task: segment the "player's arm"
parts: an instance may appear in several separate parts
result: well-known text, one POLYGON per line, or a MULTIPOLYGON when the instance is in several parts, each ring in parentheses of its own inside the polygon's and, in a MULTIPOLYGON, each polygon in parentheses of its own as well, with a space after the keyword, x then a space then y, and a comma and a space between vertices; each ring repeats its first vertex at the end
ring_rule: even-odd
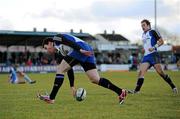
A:
POLYGON ((142 55, 143 54, 145 53, 145 49, 143 47, 141 50, 142 55))
POLYGON ((158 47, 159 47, 164 44, 164 41, 161 37, 157 42, 158 47))
POLYGON ((70 86, 71 91, 73 96, 75 97, 76 89, 74 85, 74 72, 72 68, 69 70, 67 71, 69 72, 67 72, 70 86))
POLYGON ((148 50, 151 51, 152 51, 156 49, 162 45, 164 44, 164 42, 162 38, 159 33, 158 33, 154 30, 152 30, 152 32, 154 36, 157 41, 157 42, 153 47, 148 50))
POLYGON ((10 69, 8 77, 8 82, 11 82, 11 78, 12 74, 11 75, 12 71, 11 69, 10 69))
POLYGON ((91 56, 93 53, 90 51, 85 50, 80 46, 78 44, 67 39, 65 39, 64 42, 64 44, 69 46, 83 54, 87 56, 91 56))
POLYGON ((80 51, 80 49, 82 49, 79 45, 71 41, 66 38, 61 34, 57 34, 59 35, 56 35, 53 39, 56 45, 58 45, 63 44, 69 46, 74 49, 78 51, 80 51))
POLYGON ((94 55, 93 54, 93 52, 81 49, 80 48, 80 52, 85 55, 88 56, 94 55))
POLYGON ((8 82, 11 82, 11 75, 12 74, 8 75, 8 82))

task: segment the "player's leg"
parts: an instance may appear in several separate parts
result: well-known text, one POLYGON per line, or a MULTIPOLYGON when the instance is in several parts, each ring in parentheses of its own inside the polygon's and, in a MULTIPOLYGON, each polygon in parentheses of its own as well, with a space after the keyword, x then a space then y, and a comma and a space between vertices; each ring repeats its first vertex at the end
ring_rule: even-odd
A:
POLYGON ((72 57, 67 56, 61 61, 60 65, 58 65, 55 79, 53 88, 52 90, 49 98, 51 99, 49 100, 54 100, 56 96, 59 89, 63 83, 64 79, 64 73, 65 73, 69 70, 75 65, 78 63, 80 63, 72 57))
POLYGON ((28 83, 33 84, 37 82, 35 80, 31 80, 31 78, 26 74, 24 74, 24 81, 25 79, 28 83))
POLYGON ((73 96, 75 96, 76 88, 75 90, 74 83, 74 72, 72 68, 70 70, 69 69, 67 73, 68 77, 70 86, 72 93, 73 96))
POLYGON ((18 78, 16 78, 13 82, 13 84, 25 84, 26 82, 21 80, 18 78))
POLYGON ((62 60, 62 61, 57 67, 56 77, 55 78, 53 87, 51 92, 49 96, 45 95, 46 96, 38 95, 38 97, 42 100, 43 100, 48 103, 53 104, 55 100, 55 98, 59 90, 59 89, 63 83, 64 79, 64 73, 66 72, 71 68, 69 64, 64 60, 62 60))
POLYGON ((86 74, 92 83, 94 83, 106 88, 107 88, 114 91, 115 92, 119 95, 121 93, 121 89, 116 86, 109 81, 109 80, 105 78, 101 78, 99 75, 98 70, 97 72, 96 65, 94 63, 90 63, 86 62, 84 63, 80 63, 86 73, 86 74))
POLYGON ((98 72, 94 63, 89 63, 85 62, 87 63, 81 63, 81 65, 84 69, 86 73, 86 74, 91 81, 91 82, 99 85, 105 88, 109 89, 113 91, 119 96, 120 102, 120 103, 124 103, 123 102, 126 96, 126 90, 120 88, 115 85, 107 79, 106 78, 102 78, 100 77, 98 72))
POLYGON ((74 72, 72 68, 71 69, 67 71, 67 73, 69 81, 70 87, 74 87, 74 72))
POLYGON ((10 76, 10 83, 15 84, 17 84, 19 79, 18 78, 16 74, 15 75, 13 74, 11 75, 10 76))
POLYGON ((170 75, 165 74, 160 64, 158 63, 159 64, 155 64, 154 67, 157 73, 169 84, 172 89, 174 93, 178 93, 176 86, 174 84, 169 76, 170 75))
POLYGON ((14 74, 9 78, 11 78, 10 81, 12 84, 25 84, 25 81, 21 81, 18 77, 18 75, 16 73, 14 74))
POLYGON ((150 65, 151 64, 144 62, 146 63, 141 63, 140 66, 139 70, 138 77, 135 89, 134 88, 134 93, 139 92, 143 84, 144 80, 144 76, 148 69, 150 65))
POLYGON ((25 84, 27 82, 23 81, 20 81, 19 79, 18 84, 25 84))
POLYGON ((31 79, 26 73, 25 73, 21 71, 18 71, 18 75, 19 77, 23 77, 25 81, 31 84, 33 84, 37 82, 32 80, 31 79))
MULTIPOLYGON (((70 85, 71 91, 73 96, 75 96, 76 88, 75 90, 74 83, 74 72, 72 68, 71 69, 67 71, 67 73, 70 85)), ((58 54, 57 63, 60 64, 64 57, 65 59, 65 56, 63 56, 60 54, 58 54)))
POLYGON ((56 96, 59 89, 63 83, 64 79, 64 73, 66 72, 71 68, 69 64, 64 60, 61 61, 63 62, 59 63, 61 64, 57 66, 57 70, 55 79, 53 88, 50 95, 50 99, 53 100, 54 100, 56 96))
POLYGON ((104 78, 100 78, 99 73, 98 75, 97 69, 93 69, 86 71, 86 73, 88 77, 91 81, 91 82, 99 85, 105 88, 107 88, 113 91, 119 95, 120 95, 122 91, 123 90, 119 88, 109 81, 108 79, 104 78))

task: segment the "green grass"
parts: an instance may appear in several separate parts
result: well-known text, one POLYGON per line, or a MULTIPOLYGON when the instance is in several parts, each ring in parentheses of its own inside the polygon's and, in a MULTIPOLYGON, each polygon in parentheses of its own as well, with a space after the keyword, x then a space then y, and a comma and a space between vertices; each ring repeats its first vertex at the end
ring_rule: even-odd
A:
MULTIPOLYGON (((154 72, 148 72, 145 77, 145 81, 140 94, 134 95, 128 95, 127 99, 123 105, 119 105, 118 100, 116 94, 108 90, 93 84, 88 80, 84 73, 76 73, 75 76, 76 78, 75 83, 76 87, 81 87, 85 88, 87 92, 87 96, 85 100, 81 102, 76 101, 72 96, 69 87, 69 83, 66 78, 61 89, 58 93, 55 104, 51 105, 41 101, 36 98, 36 91, 44 92, 46 91, 50 92, 54 81, 54 75, 56 75, 52 73, 46 74, 28 74, 32 79, 37 80, 37 83, 32 85, 28 84, 20 84, 12 85, 7 82, 7 74, 0 74, 0 119, 180 119, 180 94, 176 95, 173 95, 172 91, 168 85, 154 72)), ((137 72, 108 72, 104 73, 101 73, 101 76, 108 78, 115 84, 119 86, 124 88, 133 89, 136 83, 137 72)), ((177 86, 180 87, 180 72, 167 72, 171 77, 177 86)))

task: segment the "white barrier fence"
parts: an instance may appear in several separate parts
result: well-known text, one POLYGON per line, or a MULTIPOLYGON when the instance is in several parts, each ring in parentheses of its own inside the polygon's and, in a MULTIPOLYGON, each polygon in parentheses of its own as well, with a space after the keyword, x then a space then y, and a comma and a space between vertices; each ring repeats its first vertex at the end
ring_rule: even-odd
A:
MULTIPOLYGON (((130 64, 129 66, 129 64, 100 64, 102 65, 98 65, 97 68, 98 70, 103 72, 108 71, 129 71, 130 64)), ((57 67, 55 66, 49 65, 51 66, 22 66, 18 67, 18 70, 26 72, 55 72, 57 67)), ((9 72, 10 68, 9 66, 1 66, 0 69, 0 73, 5 73, 9 72)), ((170 70, 177 71, 178 69, 176 65, 177 64, 172 64, 168 65, 168 70, 170 70)), ((83 71, 83 68, 82 67, 77 65, 78 66, 75 66, 73 67, 74 71, 83 71)), ((151 68, 151 70, 154 70, 154 68, 151 68)), ((161 66, 164 67, 164 65, 161 66)))
MULTIPOLYGON (((98 65, 97 68, 98 70, 103 72, 108 71, 129 71, 129 69, 130 65, 128 64, 100 64, 102 65, 98 65)), ((18 70, 25 72, 55 72, 57 67, 55 66, 51 66, 51 65, 49 66, 22 66, 18 67, 18 70)), ((0 73, 5 73, 9 72, 10 68, 9 66, 1 66, 0 69, 0 73)), ((176 65, 177 64, 169 64, 168 66, 168 70, 170 70, 177 71, 178 69, 176 65)), ((83 71, 83 68, 80 66, 77 66, 73 67, 74 71, 83 71)), ((152 67, 151 70, 154 70, 152 67)), ((164 67, 164 65, 161 66, 164 67)))
MULTIPOLYGON (((45 65, 47 66, 21 66, 17 68, 17 70, 25 72, 42 72, 40 73, 47 72, 55 72, 57 68, 57 66, 49 65, 45 65)), ((10 66, 1 66, 0 69, 0 73, 6 73, 10 71, 10 66)), ((76 66, 72 68, 76 71, 83 71, 83 70, 80 66, 76 66)))
POLYGON ((130 66, 129 64, 120 64, 122 65, 116 64, 102 64, 100 65, 99 66, 99 70, 103 72, 104 71, 128 71, 130 66))

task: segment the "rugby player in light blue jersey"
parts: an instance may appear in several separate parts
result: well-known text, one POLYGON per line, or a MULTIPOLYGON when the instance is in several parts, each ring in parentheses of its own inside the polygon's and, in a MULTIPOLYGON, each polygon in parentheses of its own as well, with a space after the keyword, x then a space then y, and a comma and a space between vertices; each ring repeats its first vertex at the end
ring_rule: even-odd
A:
POLYGON ((17 65, 14 65, 10 67, 10 69, 9 74, 10 72, 9 78, 9 82, 13 84, 23 84, 27 82, 31 84, 33 84, 37 82, 32 80, 31 80, 29 76, 22 71, 21 72, 18 68, 17 70, 17 65), (23 77, 25 81, 23 81, 19 80, 19 77, 23 77))
POLYGON ((68 46, 72 48, 67 54, 61 62, 60 65, 57 66, 57 70, 53 88, 49 96, 39 95, 39 98, 44 101, 51 104, 54 103, 57 93, 63 82, 64 78, 64 73, 66 73, 69 69, 78 64, 80 64, 83 68, 86 74, 92 83, 94 83, 101 86, 109 89, 115 92, 119 97, 119 103, 121 104, 123 103, 126 96, 126 90, 118 87, 111 83, 108 79, 102 78, 100 77, 96 68, 95 58, 92 47, 91 46, 82 40, 72 35, 68 34, 58 34, 58 35, 52 38, 48 38, 44 40, 43 45, 44 49, 46 49, 48 53, 52 54, 61 49, 58 49, 62 44, 68 46))
POLYGON ((13 84, 18 84, 18 83, 22 84, 26 82, 24 81, 19 81, 19 79, 15 70, 13 67, 10 67, 10 69, 9 74, 10 72, 9 78, 9 82, 13 84))
POLYGON ((165 73, 162 68, 160 62, 160 58, 157 51, 157 48, 161 46, 164 42, 160 34, 156 31, 151 29, 151 25, 149 21, 145 19, 141 21, 141 26, 143 31, 144 31, 142 35, 143 44, 144 52, 144 57, 142 59, 139 70, 138 78, 137 82, 136 87, 133 91, 129 91, 129 93, 138 93, 140 91, 141 87, 143 84, 144 80, 144 76, 148 69, 152 66, 154 67, 156 71, 170 86, 175 94, 179 92, 178 91, 176 87, 173 83, 169 75, 165 74, 165 73))

